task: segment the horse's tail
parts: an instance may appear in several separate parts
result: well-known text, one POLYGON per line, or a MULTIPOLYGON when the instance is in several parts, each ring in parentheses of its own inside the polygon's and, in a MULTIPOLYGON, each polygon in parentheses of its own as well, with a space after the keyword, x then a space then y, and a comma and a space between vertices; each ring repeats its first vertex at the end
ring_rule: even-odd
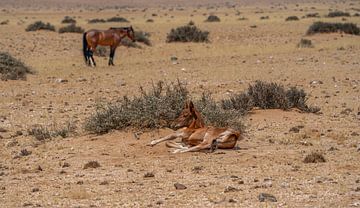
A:
POLYGON ((87 53, 88 49, 88 44, 86 38, 87 33, 86 31, 83 35, 83 56, 84 54, 85 63, 89 62, 88 61, 88 51, 87 53))

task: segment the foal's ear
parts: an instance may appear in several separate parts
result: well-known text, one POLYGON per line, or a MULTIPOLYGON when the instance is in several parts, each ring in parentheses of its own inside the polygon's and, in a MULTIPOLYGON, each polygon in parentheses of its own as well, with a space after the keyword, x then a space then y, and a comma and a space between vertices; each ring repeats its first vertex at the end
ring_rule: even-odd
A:
POLYGON ((189 107, 192 111, 194 109, 194 105, 192 101, 190 99, 189 103, 189 107))

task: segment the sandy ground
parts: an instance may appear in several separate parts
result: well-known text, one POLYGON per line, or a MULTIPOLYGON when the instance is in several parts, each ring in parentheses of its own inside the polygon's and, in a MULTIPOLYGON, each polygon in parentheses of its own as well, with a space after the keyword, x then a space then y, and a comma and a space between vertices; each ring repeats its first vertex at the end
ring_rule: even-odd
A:
POLYGON ((0 81, 0 127, 7 132, 0 132, 0 207, 233 207, 360 207, 359 113, 360 109, 360 37, 343 34, 328 34, 305 36, 306 30, 314 20, 360 23, 360 17, 335 18, 331 19, 323 17, 330 10, 340 9, 354 14, 360 3, 353 1, 318 3, 314 4, 292 1, 285 3, 228 7, 224 5, 198 7, 190 3, 180 9, 157 5, 146 10, 142 8, 108 8, 95 2, 91 7, 79 6, 68 10, 51 3, 28 7, 21 7, 19 1, 1 1, 6 6, 0 12, 0 21, 9 20, 8 25, 0 25, 0 47, 36 70, 36 74, 28 76, 26 81, 0 81), (171 129, 145 130, 138 140, 133 135, 137 130, 116 131, 100 136, 89 134, 82 129, 83 122, 93 113, 97 103, 114 100, 125 95, 133 96, 138 94, 139 86, 149 87, 158 80, 174 81, 178 78, 187 84, 193 96, 198 96, 206 89, 212 92, 216 99, 227 98, 231 93, 242 91, 256 80, 273 81, 288 86, 298 86, 308 92, 310 104, 321 107, 321 115, 278 110, 256 110, 244 118, 248 138, 238 143, 239 149, 229 151, 219 150, 214 153, 173 154, 162 144, 151 148, 145 145, 152 140, 170 133, 171 129), (88 29, 105 29, 111 26, 124 26, 129 24, 88 24, 86 20, 94 18, 108 18, 118 15, 129 19, 136 30, 150 32, 153 45, 138 49, 121 47, 116 50, 115 67, 107 67, 107 58, 95 57, 98 65, 95 69, 85 66, 81 52, 82 35, 42 31, 25 33, 26 26, 37 20, 51 23, 57 28, 62 27, 61 20, 67 15, 75 17, 79 26, 88 29), (186 24, 191 20, 200 28, 210 32, 210 43, 165 43, 166 36, 170 29, 186 24), (61 125, 70 121, 77 125, 77 135, 66 139, 58 138, 42 143, 27 134, 27 130, 36 124, 45 125, 61 125), (322 153, 328 162, 308 164, 303 163, 304 156, 314 151, 322 153), (292 15, 300 16, 318 11, 322 17, 318 19, 308 18, 293 22, 285 22, 285 18, 292 15), (277 202, 259 202, 259 193, 268 193, 277 197, 277 202), (315 47, 300 49, 296 47, 301 38, 311 39, 315 47), (86 162, 97 160, 102 167, 94 169, 83 169, 86 162), (214 23, 203 22, 210 13, 220 17, 221 22, 214 23), (31 152, 30 156, 16 157, 23 148, 31 152), (175 190, 174 183, 180 183, 186 186, 186 190, 175 190), (289 131, 294 126, 305 126, 297 133, 289 131), (174 65, 169 59, 176 55, 179 63, 174 65), (270 16, 265 20, 260 20, 260 16, 270 16), (153 23, 145 22, 149 18, 154 19, 153 23), (249 20, 238 21, 239 16, 249 20), (59 78, 68 82, 58 83, 59 78), (153 173, 153 177, 145 177, 149 173, 153 173))

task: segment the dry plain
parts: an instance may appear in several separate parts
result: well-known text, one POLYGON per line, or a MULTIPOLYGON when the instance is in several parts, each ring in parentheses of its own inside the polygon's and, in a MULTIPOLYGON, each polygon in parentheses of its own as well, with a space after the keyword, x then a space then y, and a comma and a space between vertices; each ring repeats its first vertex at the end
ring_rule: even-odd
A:
POLYGON ((31 5, 23 1, 1 1, 0 21, 9 20, 8 24, 0 26, 0 50, 20 59, 37 72, 33 75, 28 75, 26 81, 16 80, 0 81, 0 127, 6 131, 0 133, 0 207, 360 207, 360 119, 360 36, 336 33, 305 36, 306 30, 315 21, 360 23, 360 17, 332 18, 323 17, 331 10, 341 10, 355 14, 360 8, 360 1, 327 1, 323 2, 291 1, 260 2, 256 4, 251 1, 223 3, 202 0, 202 7, 188 0, 183 7, 180 2, 146 1, 126 2, 122 4, 115 1, 91 1, 88 5, 86 1, 78 0, 60 4, 53 1, 41 1, 31 5), (216 99, 228 98, 229 94, 243 91, 256 80, 276 82, 286 86, 296 86, 305 90, 309 97, 308 103, 321 107, 321 114, 302 113, 296 110, 254 110, 244 118, 247 139, 239 142, 236 150, 218 150, 213 153, 172 154, 163 144, 153 147, 145 146, 152 140, 168 134, 171 129, 145 130, 136 140, 134 133, 137 129, 115 131, 102 135, 92 135, 82 129, 83 123, 94 111, 97 103, 115 100, 125 95, 132 96, 139 94, 139 85, 148 88, 157 80, 173 81, 177 79, 186 82, 192 96, 200 96, 205 89, 211 91, 216 99), (131 24, 135 29, 150 32, 152 46, 142 45, 142 49, 121 47, 117 49, 113 67, 107 67, 107 58, 95 57, 98 65, 95 69, 84 65, 82 54, 82 34, 60 33, 47 31, 25 32, 26 26, 38 20, 51 23, 58 29, 64 16, 75 17, 78 25, 86 29, 104 29, 114 26, 126 26, 131 24), (187 24, 191 19, 200 28, 210 32, 210 43, 166 43, 166 36, 170 29, 187 24), (40 143, 26 132, 32 125, 61 125, 70 121, 77 126, 77 134, 67 138, 56 138, 40 143), (115 16, 126 17, 131 23, 110 23, 88 24, 86 20, 96 18, 109 18, 115 16), (304 164, 304 156, 314 151, 322 152, 327 161, 323 163, 304 164), (300 17, 318 11, 320 18, 302 18, 298 21, 285 21, 286 17, 293 15, 300 17), (259 193, 268 193, 277 197, 277 202, 259 202, 259 193), (298 48, 297 44, 302 37, 312 40, 314 48, 298 48), (92 160, 98 161, 102 167, 94 169, 83 169, 84 164, 92 160), (222 21, 213 23, 203 22, 209 14, 216 14, 222 21), (33 153, 23 157, 16 157, 23 148, 33 153), (188 189, 176 191, 174 183, 184 184, 188 189), (297 133, 289 131, 293 126, 305 126, 297 133), (173 55, 178 58, 178 64, 173 64, 170 59, 173 55), (153 173, 154 177, 143 177, 148 173, 153 173), (270 16, 262 21, 261 16, 270 16), (150 17, 154 22, 146 22, 150 17), (68 82, 58 82, 59 78, 68 82), (248 18, 241 21, 239 17, 248 18))

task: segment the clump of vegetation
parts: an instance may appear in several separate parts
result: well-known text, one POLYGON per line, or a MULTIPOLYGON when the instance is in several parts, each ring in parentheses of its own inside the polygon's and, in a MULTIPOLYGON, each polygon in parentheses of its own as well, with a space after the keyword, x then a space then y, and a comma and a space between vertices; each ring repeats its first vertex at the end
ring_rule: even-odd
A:
POLYGON ((319 13, 309 13, 305 15, 305 18, 319 18, 319 16, 320 18, 319 13))
POLYGON ((36 21, 35 23, 28 25, 28 28, 27 26, 26 31, 31 31, 44 30, 55 31, 55 27, 49 23, 45 23, 41 21, 36 21))
POLYGON ((245 17, 241 17, 237 19, 240 21, 248 20, 249 19, 245 17))
POLYGON ((147 19, 146 22, 151 23, 155 21, 152 19, 147 19))
POLYGON ((65 126, 59 127, 54 126, 50 128, 46 126, 42 125, 35 125, 28 129, 28 134, 34 136, 35 138, 36 139, 40 141, 44 141, 53 137, 61 136, 62 138, 66 138, 75 133, 76 127, 73 123, 69 122, 64 125, 65 126))
POLYGON ((303 37, 298 44, 297 47, 302 48, 312 48, 314 47, 311 40, 307 39, 303 39, 303 37))
POLYGON ((356 13, 352 16, 356 17, 360 17, 360 13, 356 13))
POLYGON ((95 18, 96 19, 92 19, 88 20, 89 25, 90 24, 99 23, 104 23, 107 21, 105 19, 101 19, 95 18))
POLYGON ((134 42, 128 38, 125 38, 121 40, 121 44, 128 47, 141 48, 141 46, 136 43, 137 42, 140 42, 145 44, 146 45, 151 46, 151 43, 149 39, 150 35, 149 33, 141 31, 135 31, 134 35, 135 37, 135 42, 134 42))
POLYGON ((0 24, 1 25, 7 25, 9 22, 9 20, 3 20, 5 21, 1 21, 0 24))
POLYGON ((120 17, 114 17, 107 19, 107 22, 129 22, 126 18, 120 17))
POLYGON ((59 29, 59 33, 83 33, 84 31, 84 29, 79 26, 77 26, 74 24, 70 24, 70 25, 63 27, 59 29))
POLYGON ((8 53, 4 52, 0 52, 0 79, 5 80, 9 80, 7 79, 13 80, 22 79, 26 79, 26 74, 29 73, 31 74, 34 73, 32 69, 23 64, 24 63, 17 59, 13 57, 8 53))
POLYGON ((314 22, 309 28, 307 32, 308 36, 309 35, 317 33, 326 33, 343 32, 347 34, 359 35, 360 33, 360 29, 356 24, 352 23, 336 23, 318 22, 314 22))
POLYGON ((300 19, 296 16, 290 16, 286 18, 286 21, 297 21, 300 19))
POLYGON ((350 17, 350 14, 348 12, 338 11, 331 11, 333 12, 329 12, 327 16, 328 17, 350 17))
POLYGON ((142 31, 135 31, 135 41, 138 42, 144 43, 146 45, 150 46, 151 44, 150 39, 149 41, 150 34, 146 32, 142 31))
POLYGON ((261 16, 260 19, 262 20, 269 19, 269 16, 261 16))
POLYGON ((87 162, 84 166, 83 169, 96 168, 101 167, 99 162, 95 161, 91 161, 87 162))
POLYGON ((220 18, 218 16, 214 15, 209 15, 207 19, 206 18, 205 22, 220 22, 220 18))
POLYGON ((291 108, 297 108, 305 112, 309 112, 314 113, 320 111, 320 108, 308 106, 306 103, 307 99, 307 95, 302 89, 300 90, 295 87, 291 87, 290 89, 285 89, 283 86, 276 83, 269 83, 257 80, 254 85, 250 85, 246 93, 242 93, 233 95, 228 99, 222 100, 222 105, 224 109, 234 109, 238 111, 242 114, 246 113, 254 107, 258 107, 262 109, 280 109, 287 110, 291 108))
POLYGON ((66 24, 75 24, 76 22, 77 21, 73 18, 68 16, 65 16, 63 20, 62 19, 61 23, 66 24))
POLYGON ((96 51, 95 49, 94 55, 102 57, 106 57, 109 56, 110 53, 105 46, 99 46, 101 45, 97 46, 96 51))
POLYGON ((221 104, 217 104, 209 92, 204 92, 199 100, 195 101, 196 110, 197 108, 200 112, 206 124, 209 125, 220 127, 230 127, 238 130, 242 130, 243 129, 243 125, 241 121, 242 116, 243 114, 242 112, 235 109, 224 109, 221 104))
POLYGON ((321 153, 315 152, 313 152, 309 154, 304 158, 303 162, 306 163, 322 163, 326 162, 325 158, 321 153))
POLYGON ((289 108, 289 104, 286 97, 286 92, 285 88, 281 85, 279 85, 276 83, 268 83, 260 81, 256 81, 254 85, 250 85, 248 90, 248 94, 251 98, 253 102, 255 107, 258 107, 264 109, 287 109, 289 108))
POLYGON ((106 133, 113 129, 122 129, 128 127, 143 128, 147 128, 170 127, 170 123, 179 115, 188 96, 188 91, 184 85, 179 82, 175 83, 167 84, 161 81, 153 85, 152 90, 146 92, 141 86, 140 88, 141 96, 132 98, 125 97, 113 103, 104 104, 98 106, 96 112, 86 121, 85 128, 88 131, 99 134, 106 133))
POLYGON ((175 29, 171 29, 170 33, 167 36, 167 42, 208 42, 209 40, 208 41, 209 32, 207 31, 202 31, 194 25, 184 25, 186 26, 182 26, 175 29))
POLYGON ((224 99, 220 102, 222 102, 222 108, 227 110, 230 109, 234 109, 236 110, 243 115, 247 113, 249 111, 254 107, 254 104, 252 98, 246 93, 244 92, 239 94, 230 96, 230 98, 228 99, 224 99))

